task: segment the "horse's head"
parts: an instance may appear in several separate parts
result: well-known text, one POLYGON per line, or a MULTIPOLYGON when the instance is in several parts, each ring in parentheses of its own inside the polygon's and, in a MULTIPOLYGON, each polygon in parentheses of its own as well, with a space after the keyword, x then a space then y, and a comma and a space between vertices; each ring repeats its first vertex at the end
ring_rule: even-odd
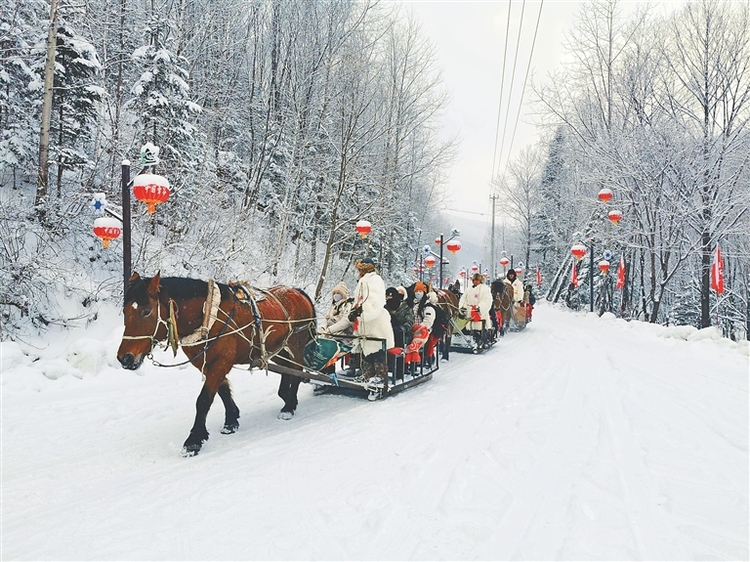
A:
POLYGON ((159 272, 152 279, 141 279, 137 272, 132 274, 125 298, 124 310, 124 318, 125 328, 123 338, 117 353, 117 357, 124 369, 136 370, 142 363, 144 359, 151 351, 155 343, 167 339, 167 318, 168 312, 165 304, 160 297, 160 276, 159 272))

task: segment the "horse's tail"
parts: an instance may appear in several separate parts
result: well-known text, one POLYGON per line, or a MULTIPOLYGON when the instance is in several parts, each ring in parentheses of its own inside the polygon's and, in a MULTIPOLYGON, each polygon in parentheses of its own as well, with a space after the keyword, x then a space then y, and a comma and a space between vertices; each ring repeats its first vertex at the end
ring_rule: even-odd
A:
POLYGON ((309 322, 307 323, 307 327, 310 331, 311 337, 314 337, 316 332, 317 324, 315 304, 311 297, 302 289, 294 287, 296 291, 297 291, 307 299, 310 304, 312 311, 311 318, 309 322))

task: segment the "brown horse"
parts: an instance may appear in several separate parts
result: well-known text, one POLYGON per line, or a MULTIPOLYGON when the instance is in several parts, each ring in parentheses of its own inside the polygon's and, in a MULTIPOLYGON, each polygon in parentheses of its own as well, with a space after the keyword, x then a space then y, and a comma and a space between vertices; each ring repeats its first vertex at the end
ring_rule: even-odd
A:
POLYGON ((505 283, 499 278, 491 283, 491 290, 493 297, 493 306, 495 310, 500 312, 502 316, 502 321, 501 334, 504 334, 506 330, 510 327, 510 322, 513 315, 513 288, 509 285, 505 283))
MULTIPOLYGON (((301 290, 278 285, 267 290, 251 289, 241 285, 229 285, 185 278, 165 277, 142 278, 134 272, 125 297, 124 311, 125 331, 117 356, 123 368, 133 370, 139 367, 157 343, 167 340, 175 352, 180 346, 189 360, 204 376, 204 385, 197 399, 195 422, 183 446, 183 453, 189 456, 197 454, 209 436, 205 424, 207 414, 217 392, 224 403, 226 413, 222 434, 234 433, 238 428, 239 410, 232 397, 227 375, 236 363, 262 368, 269 362, 302 371, 303 348, 315 335, 315 310, 311 299, 301 290)), ((298 404, 297 393, 301 378, 286 374, 281 376, 278 394, 285 402, 278 417, 290 420, 298 404)))

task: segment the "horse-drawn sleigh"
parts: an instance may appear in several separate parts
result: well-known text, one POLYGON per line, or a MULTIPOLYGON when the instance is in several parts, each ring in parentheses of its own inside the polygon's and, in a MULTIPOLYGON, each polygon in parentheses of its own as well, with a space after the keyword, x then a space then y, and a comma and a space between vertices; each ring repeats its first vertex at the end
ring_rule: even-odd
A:
POLYGON ((125 296, 124 309, 125 330, 117 355, 123 368, 135 370, 149 357, 157 343, 164 342, 176 352, 181 348, 189 362, 203 373, 204 383, 196 402, 195 421, 183 446, 184 455, 196 455, 209 436, 206 426, 206 417, 217 393, 225 406, 225 420, 221 433, 230 434, 238 431, 240 411, 232 397, 227 375, 236 364, 278 373, 282 376, 277 394, 285 402, 278 417, 289 420, 297 408, 299 383, 314 381, 321 386, 361 393, 374 400, 396 393, 431 379, 438 362, 426 370, 423 364, 407 369, 403 366, 403 349, 386 350, 392 358, 393 369, 383 382, 377 384, 337 375, 335 370, 320 370, 305 364, 305 351, 315 344, 316 316, 313 302, 302 290, 284 286, 259 289, 242 284, 226 284, 174 277, 142 278, 134 272, 125 296))

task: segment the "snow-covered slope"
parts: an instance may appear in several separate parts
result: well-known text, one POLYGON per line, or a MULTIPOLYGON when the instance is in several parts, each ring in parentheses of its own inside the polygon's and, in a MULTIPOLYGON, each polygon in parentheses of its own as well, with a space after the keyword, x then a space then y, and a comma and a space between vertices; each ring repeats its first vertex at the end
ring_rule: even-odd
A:
MULTIPOLYGON (((302 385, 298 413, 291 422, 278 420, 277 375, 235 370, 230 376, 242 415, 238 434, 220 435, 224 409, 217 399, 208 420, 211 437, 197 458, 181 458, 179 451, 191 425, 202 378, 194 368, 160 369, 147 364, 137 374, 120 369, 114 358, 121 331, 116 313, 105 314, 87 330, 51 344, 34 363, 14 344, 2 343, 2 558, 32 560, 195 559, 748 559, 749 348, 700 332, 669 329, 539 306, 527 330, 508 335, 482 357, 454 354, 429 383, 377 403, 340 396, 313 396, 310 385, 302 385)), ((156 354, 165 363, 172 355, 156 354)))

